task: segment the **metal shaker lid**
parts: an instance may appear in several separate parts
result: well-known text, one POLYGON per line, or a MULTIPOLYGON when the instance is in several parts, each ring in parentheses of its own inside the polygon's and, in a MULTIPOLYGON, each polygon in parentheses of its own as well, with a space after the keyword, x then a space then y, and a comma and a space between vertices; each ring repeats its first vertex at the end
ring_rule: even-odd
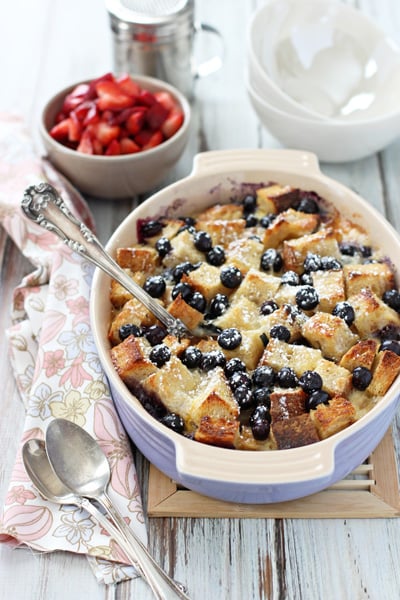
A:
POLYGON ((139 37, 146 33, 151 34, 158 40, 163 37, 168 37, 172 35, 177 35, 184 30, 193 27, 194 11, 194 0, 105 0, 106 7, 110 17, 112 30, 116 33, 129 33, 134 36, 138 34, 139 37))

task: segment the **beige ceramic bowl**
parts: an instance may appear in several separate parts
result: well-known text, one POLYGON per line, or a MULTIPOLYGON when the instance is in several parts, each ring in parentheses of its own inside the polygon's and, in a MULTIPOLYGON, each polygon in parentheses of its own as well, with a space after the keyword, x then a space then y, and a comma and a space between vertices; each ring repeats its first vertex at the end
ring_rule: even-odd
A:
POLYGON ((124 198, 151 191, 165 178, 170 170, 178 161, 188 141, 191 115, 190 105, 184 95, 175 88, 164 82, 153 78, 141 76, 135 76, 135 81, 143 88, 151 92, 164 90, 169 92, 178 102, 184 114, 184 122, 180 129, 170 138, 154 148, 142 152, 117 156, 100 156, 85 154, 68 148, 51 137, 48 132, 53 124, 65 97, 78 84, 76 83, 60 91, 48 101, 42 113, 40 124, 40 132, 48 157, 54 166, 76 186, 81 192, 97 197, 113 199, 124 198))

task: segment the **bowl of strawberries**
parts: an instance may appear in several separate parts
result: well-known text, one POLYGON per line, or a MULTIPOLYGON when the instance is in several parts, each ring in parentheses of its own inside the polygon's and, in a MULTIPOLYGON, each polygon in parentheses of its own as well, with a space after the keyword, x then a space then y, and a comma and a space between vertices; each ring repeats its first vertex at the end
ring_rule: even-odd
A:
POLYGON ((115 76, 111 72, 97 78, 73 84, 54 95, 44 107, 40 123, 40 133, 50 162, 83 193, 96 197, 112 199, 126 198, 151 191, 162 181, 179 159, 188 141, 191 111, 188 101, 177 89, 162 81, 150 77, 123 75, 115 76))

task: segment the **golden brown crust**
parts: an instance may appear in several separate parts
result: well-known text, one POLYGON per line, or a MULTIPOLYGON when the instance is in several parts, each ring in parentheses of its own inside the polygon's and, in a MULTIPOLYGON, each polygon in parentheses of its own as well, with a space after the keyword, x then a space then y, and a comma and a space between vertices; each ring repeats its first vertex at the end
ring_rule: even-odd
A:
POLYGON ((373 396, 383 396, 391 386, 394 380, 400 372, 400 356, 389 350, 383 350, 378 353, 373 368, 373 378, 367 389, 367 393, 373 396))
POLYGON ((272 426, 272 433, 278 449, 286 449, 299 447, 317 442, 319 438, 316 428, 308 414, 303 414, 290 419, 278 420, 272 426))
POLYGON ((217 418, 207 415, 202 418, 199 425, 194 434, 194 439, 199 442, 222 447, 233 448, 235 447, 235 442, 239 428, 239 422, 236 420, 231 420, 224 418, 217 418))
POLYGON ((280 389, 270 394, 271 407, 270 411, 272 424, 280 420, 293 418, 294 417, 305 413, 305 401, 308 395, 300 388, 295 388, 286 390, 280 389))
POLYGON ((364 367, 368 369, 371 369, 374 362, 378 346, 378 341, 373 339, 368 339, 364 340, 361 340, 346 352, 341 359, 339 365, 352 372, 357 367, 364 367))
POLYGON ((319 404, 316 409, 310 411, 310 417, 317 430, 318 434, 321 439, 324 439, 331 436, 352 424, 356 419, 356 412, 354 407, 348 399, 340 396, 337 396, 330 400, 328 404, 319 404))

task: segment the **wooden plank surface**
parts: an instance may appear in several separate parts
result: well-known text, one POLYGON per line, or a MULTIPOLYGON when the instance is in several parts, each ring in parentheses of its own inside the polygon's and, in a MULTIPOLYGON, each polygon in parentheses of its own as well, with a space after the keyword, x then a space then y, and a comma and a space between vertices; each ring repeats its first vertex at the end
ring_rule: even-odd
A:
MULTIPOLYGON (((187 583, 192 599, 239 600, 392 600, 400 597, 400 527, 398 519, 365 519, 187 518, 168 517, 148 519, 150 549, 158 561, 177 579, 187 583)), ((24 114, 40 149, 37 125, 41 107, 52 92, 75 81, 101 74, 111 68, 111 39, 106 12, 102 0, 34 0, 15 0, 3 4, 0 22, 0 61, 2 77, 0 111, 17 111, 24 114)), ((193 124, 189 145, 169 181, 187 175, 191 169, 193 155, 200 150, 229 148, 279 147, 278 143, 260 127, 250 105, 244 86, 245 28, 252 11, 262 0, 198 0, 197 17, 218 27, 223 35, 226 51, 224 67, 218 74, 197 82, 193 124)), ((65 554, 41 555, 0 545, 0 600, 65 600, 75 598, 90 600, 148 600, 153 597, 146 585, 139 579, 109 588, 98 585, 85 559, 65 554)), ((400 142, 396 142, 380 154, 355 163, 321 166, 325 173, 356 190, 387 216, 396 228, 400 230, 400 142)), ((2 335, 0 359, 0 373, 2 384, 0 430, 0 502, 4 499, 23 422, 23 409, 12 378, 2 335)), ((2 333, 9 324, 9 308, 13 288, 30 268, 0 230, 1 283, 0 288, 0 328, 2 333)), ((400 3, 396 0, 353 0, 347 3, 363 8, 400 43, 400 3)), ((113 203, 90 199, 100 237, 104 242, 136 202, 130 201, 113 203)), ((138 455, 136 460, 145 501, 147 496, 147 462, 138 455)), ((393 426, 396 455, 400 455, 399 438, 400 424, 397 416, 393 426)))

